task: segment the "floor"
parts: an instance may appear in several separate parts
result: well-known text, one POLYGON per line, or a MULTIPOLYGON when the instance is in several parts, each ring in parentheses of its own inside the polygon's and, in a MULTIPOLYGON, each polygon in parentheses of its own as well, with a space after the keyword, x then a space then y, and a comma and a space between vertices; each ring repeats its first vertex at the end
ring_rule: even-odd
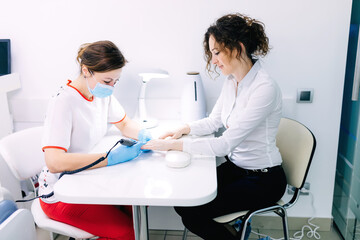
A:
MULTIPOLYGON (((150 230, 149 235, 149 240, 181 240, 183 232, 181 231, 172 231, 154 230, 150 230)), ((336 229, 332 228, 332 230, 324 232, 319 232, 321 239, 328 240, 342 240, 342 238, 339 234, 336 229)), ((253 232, 264 234, 273 238, 273 239, 282 238, 282 232, 277 230, 270 230, 262 231, 258 229, 253 230, 253 232)), ((50 240, 50 233, 41 229, 37 229, 38 240, 50 240)), ((190 232, 187 238, 189 240, 202 240, 190 232)), ((255 234, 251 233, 249 240, 261 239, 262 237, 255 234)), ((68 237, 62 236, 57 236, 54 240, 68 240, 68 237)), ((301 240, 316 239, 315 237, 310 238, 305 235, 301 240)), ((290 231, 290 237, 293 237, 295 231, 290 231)))

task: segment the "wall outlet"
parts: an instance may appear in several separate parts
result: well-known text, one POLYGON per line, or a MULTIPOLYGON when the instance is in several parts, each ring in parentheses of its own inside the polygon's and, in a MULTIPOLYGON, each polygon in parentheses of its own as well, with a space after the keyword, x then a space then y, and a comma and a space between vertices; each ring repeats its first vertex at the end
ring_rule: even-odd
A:
MULTIPOLYGON (((301 191, 300 190, 300 195, 309 195, 310 185, 310 183, 309 182, 305 182, 305 183, 301 191)), ((296 188, 292 186, 288 186, 288 194, 293 194, 296 188)))

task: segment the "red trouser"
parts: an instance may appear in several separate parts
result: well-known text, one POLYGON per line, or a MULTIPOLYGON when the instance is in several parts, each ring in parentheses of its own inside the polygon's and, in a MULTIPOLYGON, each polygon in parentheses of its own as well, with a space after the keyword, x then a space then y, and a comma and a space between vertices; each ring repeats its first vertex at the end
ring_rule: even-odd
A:
POLYGON ((134 234, 132 216, 132 210, 131 206, 123 206, 101 205, 79 204, 71 204, 60 202, 49 204, 40 200, 40 203, 43 210, 48 217, 57 221, 65 223, 76 227, 99 237, 99 240, 113 239, 130 240, 135 240, 134 234))

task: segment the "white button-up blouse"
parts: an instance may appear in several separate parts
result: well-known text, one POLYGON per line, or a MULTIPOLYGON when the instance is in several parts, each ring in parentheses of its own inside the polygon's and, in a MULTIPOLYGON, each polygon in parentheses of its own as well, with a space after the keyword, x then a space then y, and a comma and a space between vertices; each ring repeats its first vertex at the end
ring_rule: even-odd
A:
POLYGON ((238 166, 247 169, 258 169, 280 165, 282 160, 278 149, 276 146, 276 136, 279 123, 281 118, 282 100, 281 92, 276 82, 272 80, 265 70, 262 67, 260 61, 257 61, 243 79, 237 84, 235 79, 231 74, 225 81, 221 93, 209 117, 190 123, 190 135, 205 135, 213 133, 224 126, 226 129, 220 137, 214 138, 192 139, 183 139, 183 151, 195 154, 200 154, 218 156, 223 156, 228 155, 229 159, 238 166))

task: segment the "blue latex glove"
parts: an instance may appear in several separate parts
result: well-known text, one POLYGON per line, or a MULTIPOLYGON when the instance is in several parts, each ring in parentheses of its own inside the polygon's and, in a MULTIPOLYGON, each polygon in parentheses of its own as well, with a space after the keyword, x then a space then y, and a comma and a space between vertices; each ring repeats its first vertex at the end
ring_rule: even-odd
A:
POLYGON ((150 131, 149 131, 145 129, 141 129, 138 134, 138 138, 139 142, 143 142, 144 144, 152 139, 152 137, 150 131))
POLYGON ((107 166, 109 166, 129 161, 137 157, 141 152, 141 146, 145 144, 146 143, 140 142, 137 143, 130 147, 122 145, 112 150, 111 151, 108 156, 108 162, 107 166))
MULTIPOLYGON (((138 134, 138 138, 139 142, 141 142, 145 144, 152 139, 152 137, 150 131, 149 131, 145 129, 141 129, 138 134)), ((148 152, 152 150, 145 149, 141 150, 144 152, 148 152)))

